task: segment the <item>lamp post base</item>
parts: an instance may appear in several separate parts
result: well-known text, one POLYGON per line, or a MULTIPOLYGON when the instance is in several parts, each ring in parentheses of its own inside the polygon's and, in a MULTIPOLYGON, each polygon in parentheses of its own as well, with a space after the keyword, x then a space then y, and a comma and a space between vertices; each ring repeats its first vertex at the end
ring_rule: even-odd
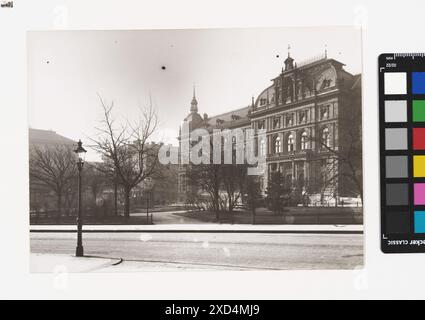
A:
POLYGON ((83 246, 77 246, 76 249, 76 257, 83 257, 84 255, 84 251, 83 246))

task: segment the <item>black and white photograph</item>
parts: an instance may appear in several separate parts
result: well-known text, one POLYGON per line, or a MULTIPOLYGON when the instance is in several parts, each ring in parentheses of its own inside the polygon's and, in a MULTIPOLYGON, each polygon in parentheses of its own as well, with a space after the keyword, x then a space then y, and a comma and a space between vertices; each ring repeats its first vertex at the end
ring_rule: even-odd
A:
POLYGON ((324 27, 227 28, 182 29, 27 31, 28 140, 30 273, 85 272, 206 271, 338 270, 362 269, 364 256, 363 211, 362 93, 362 35, 359 27, 324 27))

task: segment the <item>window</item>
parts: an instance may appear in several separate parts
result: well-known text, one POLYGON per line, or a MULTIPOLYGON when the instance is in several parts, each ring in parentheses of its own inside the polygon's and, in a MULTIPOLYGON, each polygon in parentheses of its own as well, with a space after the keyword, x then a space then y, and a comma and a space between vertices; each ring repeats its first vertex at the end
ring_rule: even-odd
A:
POLYGON ((292 126, 294 123, 294 115, 292 114, 290 114, 286 116, 286 126, 292 126))
POLYGON ((307 150, 308 148, 308 136, 307 132, 304 131, 301 136, 301 150, 307 150))
POLYGON ((330 79, 327 79, 323 80, 321 87, 321 89, 329 88, 331 86, 332 80, 330 79))
POLYGON ((184 192, 186 191, 186 177, 187 176, 183 175, 181 177, 181 191, 184 192))
POLYGON ((261 156, 265 156, 266 154, 266 146, 265 141, 263 138, 260 142, 260 154, 261 156))
POLYGON ((304 111, 300 111, 299 116, 299 121, 302 125, 302 123, 306 123, 307 121, 307 112, 305 109, 304 111))
POLYGON ((260 105, 263 106, 267 104, 267 99, 265 98, 261 98, 260 101, 260 105))
POLYGON ((288 152, 290 152, 294 151, 294 138, 292 134, 291 133, 288 137, 287 142, 287 148, 288 152))
POLYGON ((320 108, 320 120, 330 119, 329 118, 329 106, 325 106, 320 108))
POLYGON ((258 129, 265 129, 265 120, 262 120, 258 122, 258 129))
POLYGON ((280 117, 275 117, 273 120, 273 129, 279 128, 280 126, 280 121, 281 121, 280 117))
POLYGON ((276 137, 274 147, 275 145, 275 153, 281 153, 282 151, 281 141, 280 137, 276 137))
POLYGON ((322 143, 324 147, 328 147, 329 149, 330 145, 330 133, 328 128, 327 127, 323 129, 322 134, 322 143))

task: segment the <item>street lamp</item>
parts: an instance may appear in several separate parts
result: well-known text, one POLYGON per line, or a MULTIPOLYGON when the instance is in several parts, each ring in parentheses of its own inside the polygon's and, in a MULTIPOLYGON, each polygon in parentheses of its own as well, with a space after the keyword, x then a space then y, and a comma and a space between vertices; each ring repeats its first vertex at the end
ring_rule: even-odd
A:
POLYGON ((82 215, 82 181, 81 174, 83 167, 85 159, 85 155, 87 151, 83 148, 81 140, 78 141, 77 147, 74 151, 78 157, 76 162, 78 170, 78 205, 77 228, 77 238, 76 257, 80 257, 84 256, 84 251, 82 243, 82 228, 83 224, 82 215))

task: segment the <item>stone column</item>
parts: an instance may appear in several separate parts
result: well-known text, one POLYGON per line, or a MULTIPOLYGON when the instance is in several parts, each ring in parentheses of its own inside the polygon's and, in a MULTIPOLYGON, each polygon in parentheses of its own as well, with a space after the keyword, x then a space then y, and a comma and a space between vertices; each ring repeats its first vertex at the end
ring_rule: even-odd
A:
POLYGON ((272 146, 271 147, 272 141, 270 140, 272 140, 270 135, 267 135, 267 145, 268 147, 267 154, 270 155, 273 153, 272 146))
POLYGON ((292 184, 293 184, 296 178, 295 179, 296 171, 295 173, 296 167, 295 169, 295 164, 294 160, 291 161, 292 169, 292 184))

